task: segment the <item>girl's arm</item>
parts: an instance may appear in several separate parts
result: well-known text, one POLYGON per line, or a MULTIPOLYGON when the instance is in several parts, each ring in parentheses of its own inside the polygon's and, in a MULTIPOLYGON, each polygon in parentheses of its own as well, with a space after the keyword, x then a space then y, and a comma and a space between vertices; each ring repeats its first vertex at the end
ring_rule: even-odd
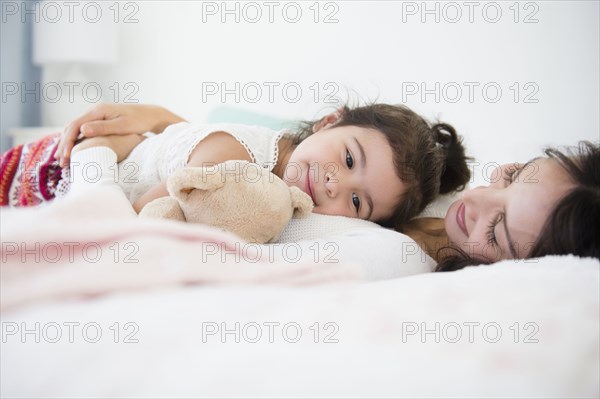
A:
POLYGON ((168 182, 164 181, 156 185, 141 196, 133 205, 135 212, 139 214, 143 207, 148 203, 155 199, 170 195, 169 194, 166 186, 168 182))
POLYGON ((64 167, 68 164, 72 149, 80 133, 85 137, 131 134, 135 133, 140 134, 150 131, 157 133, 162 132, 168 125, 185 120, 162 107, 150 105, 128 104, 99 104, 86 114, 71 122, 63 131, 55 157, 60 159, 60 165, 64 167))
MULTIPOLYGON (((245 160, 251 162, 251 158, 246 150, 236 139, 226 132, 216 132, 211 134, 200 142, 193 150, 188 161, 187 166, 203 167, 218 164, 230 160, 245 160)), ((139 198, 132 206, 138 214, 145 205, 154 199, 169 195, 167 190, 165 181, 155 186, 139 198)))
POLYGON ((73 153, 89 148, 96 147, 107 147, 113 150, 118 158, 116 162, 120 162, 125 159, 138 144, 142 142, 145 138, 144 136, 137 134, 129 134, 127 135, 114 135, 97 137, 86 139, 74 146, 73 153))

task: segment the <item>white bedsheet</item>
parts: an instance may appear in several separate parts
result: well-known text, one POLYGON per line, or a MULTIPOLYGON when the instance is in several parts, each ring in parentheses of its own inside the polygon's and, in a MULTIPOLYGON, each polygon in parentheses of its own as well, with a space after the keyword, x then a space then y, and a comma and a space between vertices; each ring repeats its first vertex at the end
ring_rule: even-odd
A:
POLYGON ((507 261, 491 266, 473 267, 453 273, 425 273, 427 264, 374 271, 370 277, 408 277, 369 283, 357 283, 370 273, 360 266, 372 258, 367 270, 377 270, 383 241, 376 231, 354 231, 341 249, 342 261, 315 263, 306 258, 295 263, 263 252, 263 261, 253 261, 250 253, 238 260, 235 249, 221 262, 222 248, 209 256, 205 244, 235 245, 235 237, 206 227, 135 219, 127 207, 111 207, 123 199, 122 193, 108 186, 87 194, 74 194, 51 207, 18 211, 2 210, 1 324, 0 389, 1 397, 232 397, 237 396, 472 397, 599 397, 600 274, 598 260, 554 256, 530 261, 507 261), (27 250, 31 245, 66 242, 97 243, 104 252, 96 263, 79 256, 54 263, 50 252, 37 262, 27 250), (124 244, 135 243, 137 263, 125 262, 132 249, 124 244), (14 245, 27 244, 15 253, 14 245), (115 248, 121 251, 114 262, 115 248))
POLYGON ((297 288, 279 286, 193 287, 118 294, 87 301, 40 304, 2 315, 2 326, 35 329, 35 322, 40 323, 40 343, 34 342, 34 335, 3 334, 1 365, 1 397, 272 397, 289 396, 326 397, 599 397, 599 268, 596 260, 567 257, 547 257, 537 263, 505 262, 487 267, 473 267, 453 273, 427 274, 373 283, 297 288), (239 323, 239 344, 232 333, 207 335, 216 326, 235 330, 235 323, 239 323), (62 326, 62 336, 56 344, 46 341, 57 336, 50 322, 62 326), (78 323, 70 343, 66 323, 78 323), (273 342, 269 342, 267 322, 274 326, 273 342), (261 326, 262 337, 254 344, 257 329, 254 324, 261 326), (297 343, 287 342, 296 338, 296 330, 303 334, 297 343), (97 343, 86 342, 96 338, 98 330, 103 334, 97 343), (89 328, 84 338, 83 327, 96 322, 89 328), (126 343, 127 338, 139 340, 135 343, 126 343), (463 335, 454 343, 458 330, 463 335), (339 342, 325 343, 328 337, 339 342), (470 342, 468 325, 473 328, 470 342))

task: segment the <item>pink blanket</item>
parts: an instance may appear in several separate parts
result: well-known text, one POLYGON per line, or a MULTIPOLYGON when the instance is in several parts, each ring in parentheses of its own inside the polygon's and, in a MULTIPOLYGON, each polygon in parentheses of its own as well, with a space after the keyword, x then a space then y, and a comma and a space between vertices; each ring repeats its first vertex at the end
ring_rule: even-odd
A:
POLYGON ((211 227, 164 220, 137 219, 126 201, 120 201, 119 192, 109 189, 99 188, 83 195, 70 195, 45 207, 13 209, 0 207, 2 241, 0 269, 0 301, 3 312, 33 302, 70 299, 78 300, 104 294, 139 289, 213 283, 252 283, 289 284, 298 285, 357 280, 363 275, 359 266, 336 263, 295 264, 287 262, 280 256, 273 257, 265 247, 246 243, 233 235, 211 227))

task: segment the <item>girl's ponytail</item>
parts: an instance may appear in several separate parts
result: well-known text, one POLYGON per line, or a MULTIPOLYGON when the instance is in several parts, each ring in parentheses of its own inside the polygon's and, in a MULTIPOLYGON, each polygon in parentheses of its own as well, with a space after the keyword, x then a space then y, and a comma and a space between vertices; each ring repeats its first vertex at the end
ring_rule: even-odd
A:
POLYGON ((465 149, 461 140, 452 126, 444 123, 437 123, 431 128, 439 150, 445 154, 445 162, 441 176, 439 194, 446 194, 455 191, 459 191, 463 189, 469 181, 471 176, 467 163, 468 158, 465 154, 465 149))

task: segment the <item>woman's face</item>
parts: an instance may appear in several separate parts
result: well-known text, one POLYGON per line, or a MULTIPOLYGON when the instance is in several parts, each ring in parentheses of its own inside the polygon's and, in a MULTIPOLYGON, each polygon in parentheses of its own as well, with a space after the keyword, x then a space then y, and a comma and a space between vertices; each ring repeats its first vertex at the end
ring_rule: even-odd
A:
POLYGON ((503 165, 496 169, 491 177, 492 183, 486 187, 480 187, 464 192, 461 199, 451 205, 445 219, 445 228, 451 242, 458 246, 472 257, 478 260, 496 261, 504 259, 527 258, 534 246, 543 226, 558 202, 574 185, 568 174, 555 160, 546 158, 537 158, 525 164, 513 164, 503 165))

